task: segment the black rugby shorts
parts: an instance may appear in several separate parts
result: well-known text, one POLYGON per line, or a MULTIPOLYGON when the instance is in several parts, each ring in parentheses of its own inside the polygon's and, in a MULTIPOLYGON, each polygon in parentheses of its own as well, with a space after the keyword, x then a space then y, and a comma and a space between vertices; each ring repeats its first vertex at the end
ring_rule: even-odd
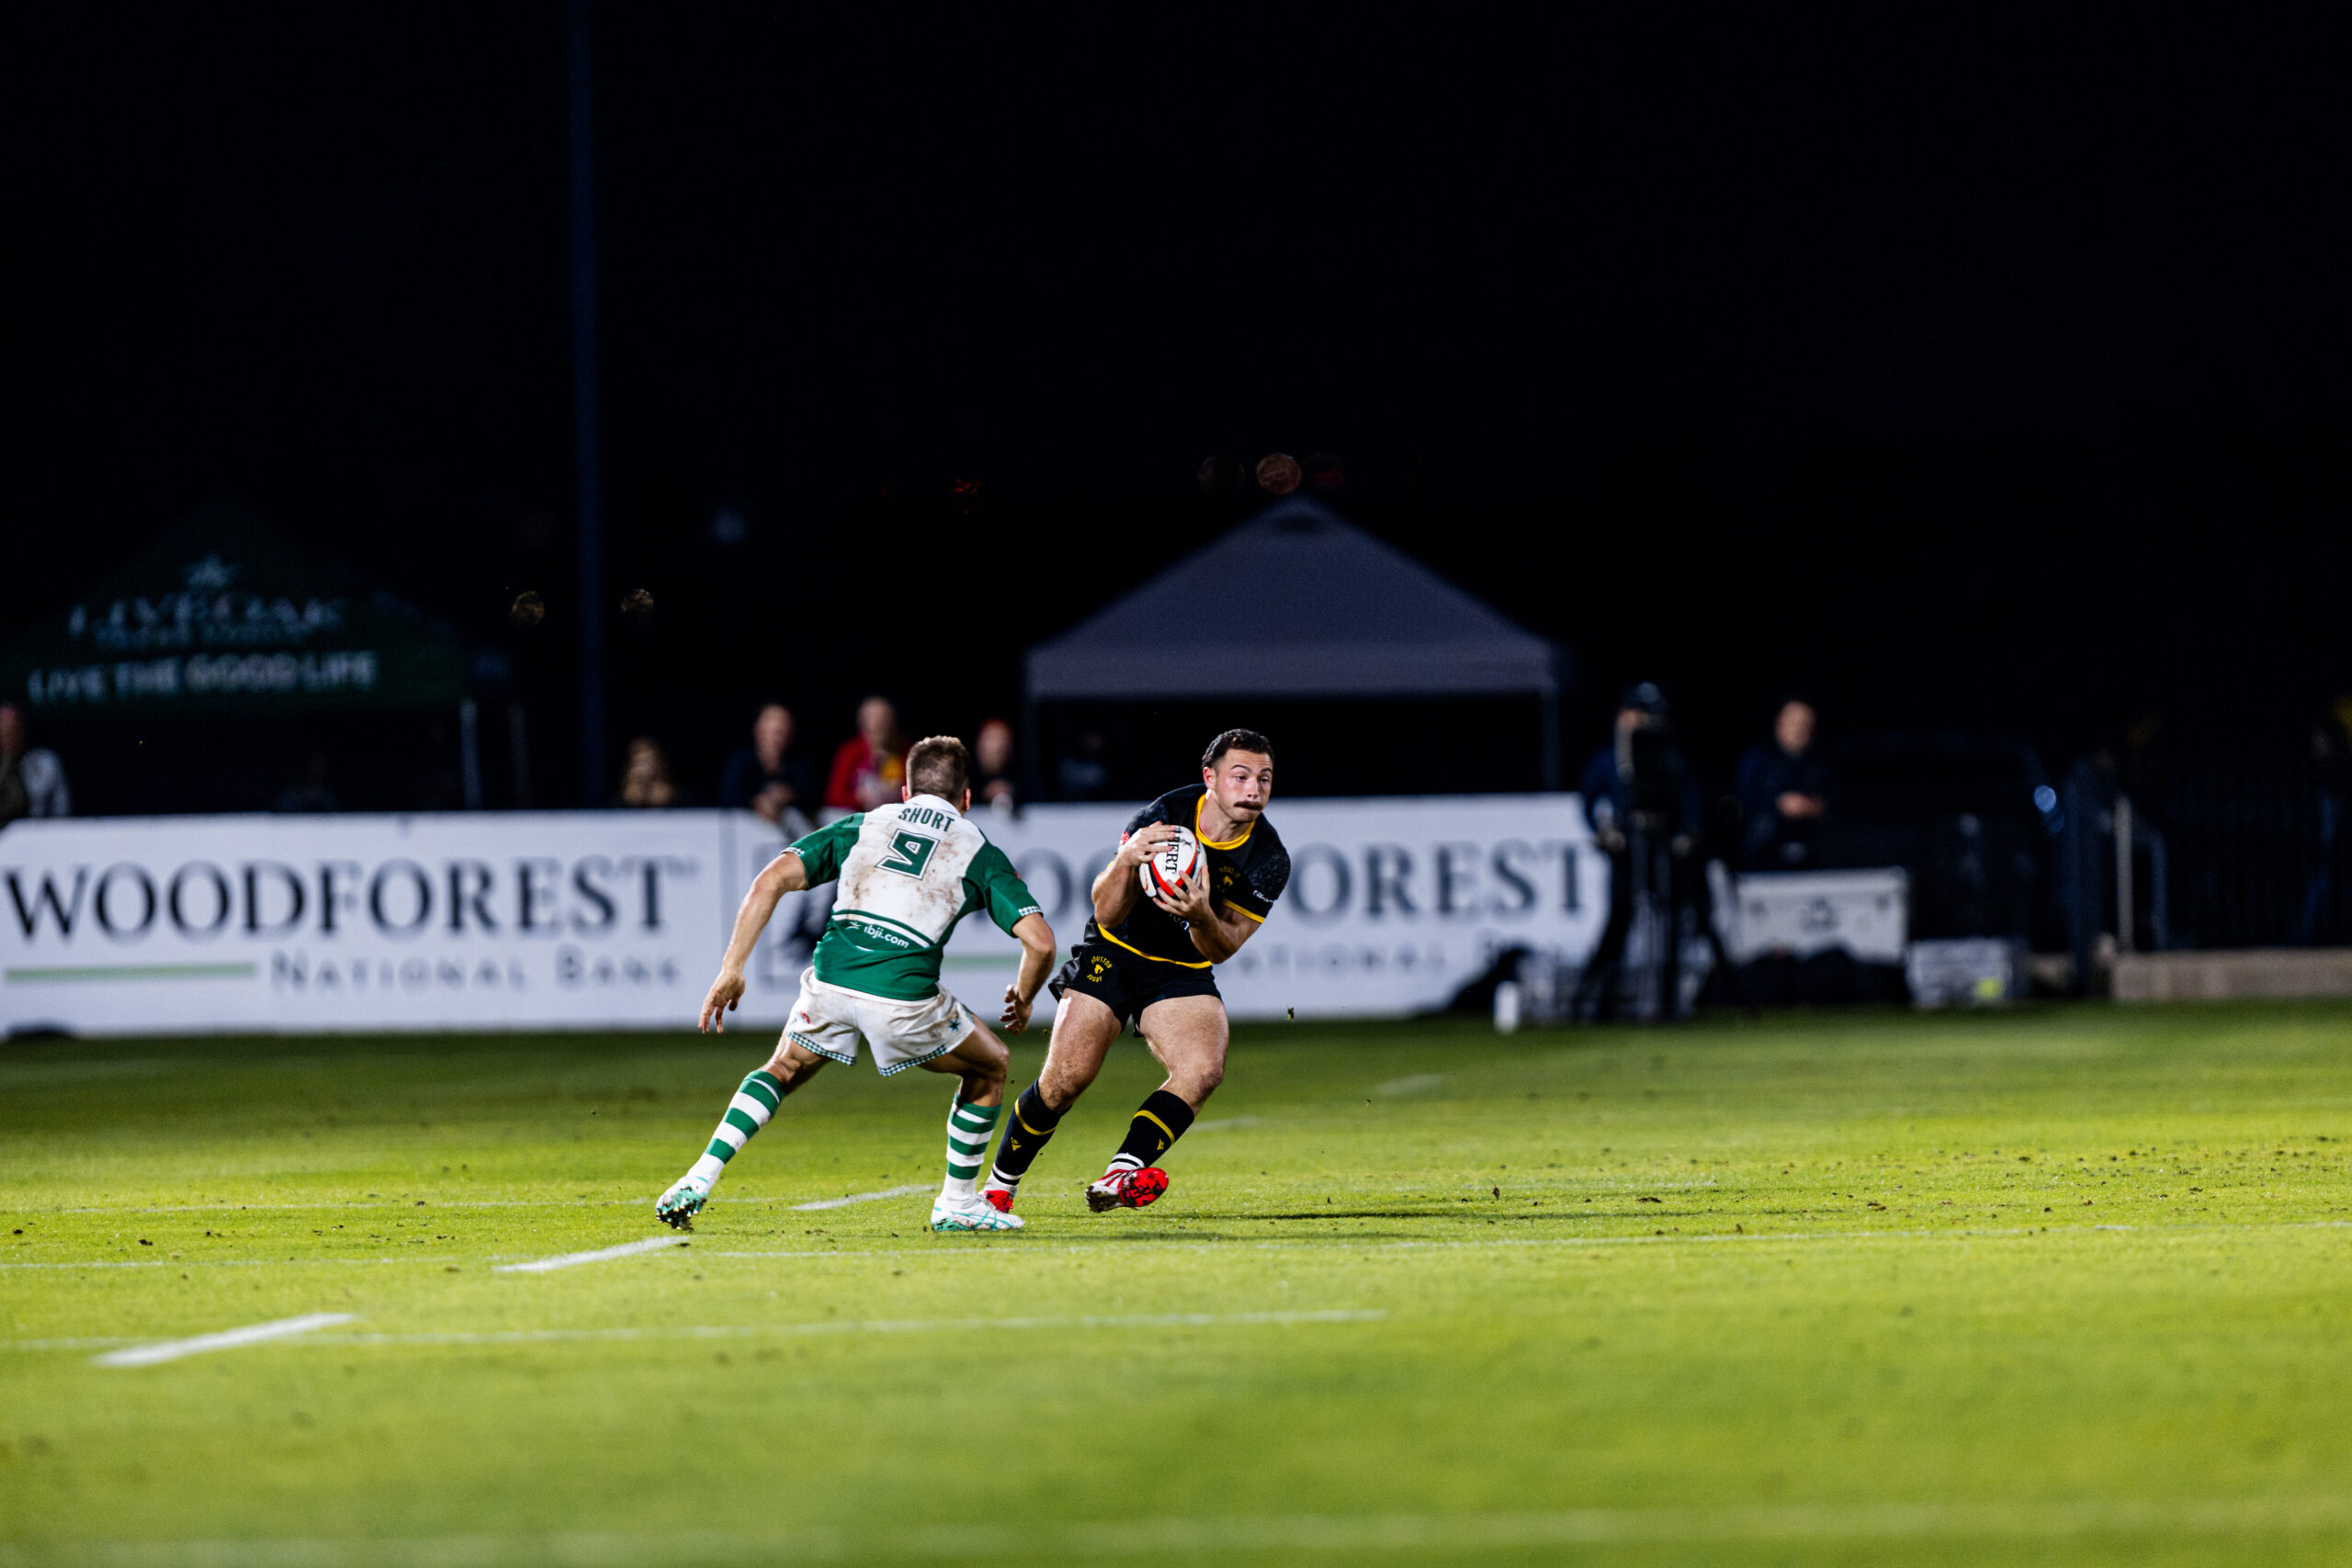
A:
POLYGON ((1072 989, 1103 1003, 1125 1025, 1139 1029, 1140 1013, 1155 1002, 1174 998, 1198 996, 1221 997, 1210 970, 1148 959, 1113 943, 1083 941, 1074 948, 1070 958, 1047 986, 1057 1001, 1072 989))

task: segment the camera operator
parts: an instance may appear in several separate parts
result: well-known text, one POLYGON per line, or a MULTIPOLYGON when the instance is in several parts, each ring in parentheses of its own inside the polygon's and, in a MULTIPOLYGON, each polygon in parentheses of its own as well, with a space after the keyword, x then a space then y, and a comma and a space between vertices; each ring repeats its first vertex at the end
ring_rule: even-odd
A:
POLYGON ((1679 1003, 1680 913, 1699 903, 1701 798, 1673 734, 1666 697, 1654 682, 1643 682, 1628 689, 1621 700, 1612 741, 1594 754, 1580 785, 1589 822, 1611 865, 1611 893, 1607 925, 1577 987, 1572 1016, 1604 1022, 1615 1017, 1631 928, 1643 895, 1664 906, 1666 935, 1653 959, 1659 971, 1657 1016, 1673 1017, 1679 1003))

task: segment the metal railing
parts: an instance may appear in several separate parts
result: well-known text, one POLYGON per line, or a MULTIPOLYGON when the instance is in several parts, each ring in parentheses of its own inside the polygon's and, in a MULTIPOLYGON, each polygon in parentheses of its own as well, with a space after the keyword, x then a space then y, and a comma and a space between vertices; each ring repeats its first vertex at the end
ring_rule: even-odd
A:
POLYGON ((2127 765, 2115 805, 2113 844, 2132 843, 2135 853, 2114 859, 2114 925, 2119 946, 2130 951, 2175 946, 2209 949, 2347 944, 2352 939, 2352 837, 2344 830, 2352 777, 2336 760, 2276 756, 2143 755, 2127 765))

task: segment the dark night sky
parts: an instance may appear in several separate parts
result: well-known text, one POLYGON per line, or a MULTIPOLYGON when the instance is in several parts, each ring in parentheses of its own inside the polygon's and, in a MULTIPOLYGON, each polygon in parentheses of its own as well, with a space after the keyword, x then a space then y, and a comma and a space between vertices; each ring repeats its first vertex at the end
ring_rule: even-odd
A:
MULTIPOLYGON (((2284 746, 2352 676, 2346 630, 2348 378, 2343 96, 2309 40, 2177 32, 2075 38, 1907 21, 1876 31, 1683 20, 1644 34, 1440 20, 967 22, 608 5, 597 17, 597 152, 609 583, 656 593, 655 625, 615 638, 615 732, 654 731, 703 768, 759 694, 796 700, 815 752, 868 686, 895 691, 920 728, 959 727, 1016 703, 1018 653, 1243 513, 1193 484, 1204 456, 1330 450, 1349 467, 1340 509, 1577 653, 1579 737, 1625 679, 1655 672, 1675 691, 1704 755, 1726 753, 1787 685, 1819 693, 1832 725, 2021 730, 2059 761, 2161 714, 2170 733, 2284 746), (922 588, 917 614, 897 617, 853 592, 877 560, 922 588), (751 520, 747 542, 722 547, 708 525, 724 503, 751 520)), ((233 495, 515 657, 556 745, 570 696, 572 478, 561 8, 544 5, 443 12, 352 6, 17 16, 8 23, 17 162, 5 636, 207 501, 233 495), (557 606, 537 638, 512 635, 503 607, 526 585, 557 606)))

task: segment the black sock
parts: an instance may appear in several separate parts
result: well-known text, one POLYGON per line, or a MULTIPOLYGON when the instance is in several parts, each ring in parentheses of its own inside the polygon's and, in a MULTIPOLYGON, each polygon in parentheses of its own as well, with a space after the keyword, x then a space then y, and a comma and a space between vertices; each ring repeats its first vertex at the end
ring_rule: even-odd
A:
POLYGON ((1155 1165, 1194 1122, 1195 1111, 1179 1097, 1162 1089, 1152 1093, 1134 1115, 1125 1139, 1112 1163, 1111 1168, 1138 1168, 1155 1165))
POLYGON ((1006 1121, 988 1186, 1017 1190, 1018 1183, 1057 1128, 1062 1113, 1048 1108, 1036 1084, 1033 1083, 1016 1100, 1006 1121))

